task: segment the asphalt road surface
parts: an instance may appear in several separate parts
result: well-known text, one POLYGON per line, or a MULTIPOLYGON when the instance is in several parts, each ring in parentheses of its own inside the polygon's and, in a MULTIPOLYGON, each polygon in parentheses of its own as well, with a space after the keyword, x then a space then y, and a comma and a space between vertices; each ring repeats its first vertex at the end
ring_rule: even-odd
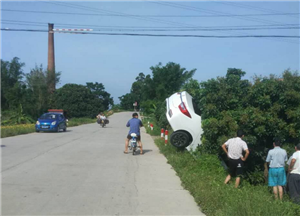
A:
POLYGON ((2 215, 203 215, 189 192, 183 189, 179 178, 155 145, 153 140, 142 127, 141 134, 144 147, 144 155, 123 154, 124 143, 128 130, 125 126, 132 113, 125 112, 115 114, 109 118, 110 122, 106 128, 101 128, 97 123, 68 128, 68 132, 50 133, 35 133, 1 139, 2 161, 2 168, 1 172, 2 178, 2 215))

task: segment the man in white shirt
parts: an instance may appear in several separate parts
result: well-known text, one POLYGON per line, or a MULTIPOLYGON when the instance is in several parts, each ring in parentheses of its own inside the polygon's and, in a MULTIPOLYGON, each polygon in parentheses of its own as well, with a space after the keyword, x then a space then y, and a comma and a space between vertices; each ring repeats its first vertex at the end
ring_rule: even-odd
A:
POLYGON ((296 152, 292 155, 291 163, 290 161, 288 172, 290 173, 288 178, 288 182, 289 192, 291 199, 296 203, 300 204, 300 144, 298 144, 295 148, 296 152))
POLYGON ((244 136, 244 134, 242 130, 238 130, 237 135, 237 137, 235 138, 230 139, 222 145, 222 147, 224 151, 227 155, 229 159, 229 174, 226 178, 224 183, 227 184, 230 180, 232 176, 237 176, 235 184, 236 189, 239 186, 240 182, 240 178, 242 177, 243 173, 243 169, 244 163, 249 155, 249 151, 246 142, 242 140, 244 136), (245 151, 246 152, 245 157, 243 157, 243 151, 245 151), (227 150, 228 147, 228 152, 227 150))

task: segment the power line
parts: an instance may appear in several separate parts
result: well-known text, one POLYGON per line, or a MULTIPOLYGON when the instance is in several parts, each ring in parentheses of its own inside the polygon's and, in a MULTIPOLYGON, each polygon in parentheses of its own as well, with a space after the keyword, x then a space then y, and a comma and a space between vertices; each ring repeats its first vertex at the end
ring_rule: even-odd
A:
MULTIPOLYGON (((65 23, 55 23, 56 27, 58 25, 77 26, 88 26, 99 27, 118 28, 160 28, 164 29, 169 28, 171 29, 176 28, 188 29, 201 28, 250 28, 255 27, 259 28, 278 27, 299 27, 300 25, 300 24, 288 23, 290 24, 279 24, 259 25, 241 25, 221 26, 184 26, 180 27, 166 26, 156 26, 152 27, 142 26, 119 26, 99 25, 83 24, 65 23)), ((1 22, 23 23, 31 24, 39 24, 46 25, 49 23, 47 22, 38 22, 19 20, 10 20, 2 19, 1 22)))
MULTIPOLYGON (((240 14, 220 15, 144 15, 132 14, 132 16, 141 17, 174 17, 183 18, 212 17, 221 17, 219 18, 228 17, 242 17, 261 16, 281 16, 296 15, 300 15, 300 13, 270 13, 268 14, 240 14)), ((92 13, 94 14, 86 13, 76 13, 64 12, 44 11, 40 11, 22 10, 2 9, 0 10, 5 11, 19 12, 26 13, 32 13, 51 14, 71 15, 97 16, 101 16, 118 17, 125 17, 128 15, 116 14, 98 14, 92 13)))
POLYGON ((116 12, 108 10, 101 9, 88 7, 70 3, 55 2, 51 1, 53 2, 43 2, 46 3, 53 4, 61 6, 69 7, 79 9, 91 11, 100 13, 99 12, 99 11, 104 12, 110 14, 121 14, 125 16, 123 17, 129 18, 141 20, 155 22, 157 22, 172 25, 188 25, 184 23, 183 23, 168 21, 157 19, 151 18, 147 18, 141 17, 134 15, 120 12, 116 12))
MULTIPOLYGON (((180 4, 171 2, 158 1, 154 1, 144 0, 144 1, 156 4, 172 7, 189 10, 198 12, 202 12, 210 14, 223 15, 233 15, 230 13, 222 12, 213 10, 205 9, 197 7, 180 4)), ((232 18, 239 19, 256 22, 267 23, 280 23, 278 22, 267 20, 257 18, 245 17, 236 17, 232 16, 232 18)))
MULTIPOLYGON (((247 30, 289 30, 300 29, 300 26, 293 26, 295 25, 289 26, 277 26, 265 27, 267 26, 259 27, 225 27, 223 26, 218 28, 216 27, 202 27, 176 28, 172 28, 166 29, 158 28, 152 27, 154 28, 137 28, 139 29, 133 28, 120 28, 112 26, 108 27, 104 27, 93 25, 86 25, 82 26, 78 24, 56 24, 56 26, 66 26, 64 25, 73 26, 71 25, 82 28, 99 27, 98 31, 226 31, 247 30)), ((32 22, 20 21, 20 23, 16 21, 12 22, 13 21, 2 21, 2 23, 7 24, 16 25, 39 26, 43 26, 46 24, 41 24, 41 22, 32 22), (38 24, 33 24, 33 23, 37 23, 38 24)), ((98 29, 93 29, 96 30, 98 29)))
MULTIPOLYGON (((150 18, 145 18, 137 17, 133 15, 124 13, 116 12, 100 9, 91 8, 91 7, 82 6, 75 4, 70 4, 54 2, 44 2, 46 3, 55 4, 61 6, 69 7, 79 9, 92 11, 95 12, 96 10, 98 14, 99 12, 99 11, 103 12, 110 14, 121 14, 128 18, 132 18, 141 20, 145 20, 154 22, 165 23, 170 25, 170 24, 174 25, 174 24, 182 26, 182 25, 187 26, 193 27, 197 27, 198 26, 183 23, 173 22, 169 22, 162 20, 150 18)), ((291 41, 285 41, 287 42, 294 43, 291 41)))
MULTIPOLYGON (((189 6, 176 3, 162 2, 163 1, 157 2, 153 2, 148 0, 144 0, 144 1, 153 3, 168 6, 183 9, 190 10, 194 11, 207 13, 214 14, 225 14, 230 15, 230 13, 219 12, 217 11, 205 9, 200 8, 196 7, 189 6)), ((242 17, 231 17, 233 18, 247 20, 263 23, 263 22, 266 23, 266 22, 270 23, 280 23, 278 22, 277 22, 266 20, 252 18, 242 17)), ((281 39, 281 41, 284 41, 290 43, 294 43, 294 42, 283 40, 285 39, 281 39)), ((296 44, 300 44, 298 43, 296 42, 296 44)), ((276 40, 275 38, 274 40, 276 40)))
MULTIPOLYGON (((131 29, 129 28, 125 29, 111 28, 93 29, 96 31, 128 31, 132 32, 145 31, 161 32, 172 31, 238 31, 243 30, 241 31, 248 30, 254 31, 259 30, 291 30, 300 29, 300 27, 274 27, 270 28, 199 28, 171 29, 154 29, 156 28, 150 29, 152 28, 144 29, 131 29)), ((2 22, 2 23, 14 25, 36 26, 40 27, 45 25, 39 24, 34 24, 16 23, 6 22, 2 22)), ((80 25, 75 25, 79 28, 88 28, 91 26, 85 26, 81 27, 80 25)), ((62 26, 64 25, 55 25, 59 27, 62 26)))
MULTIPOLYGON (((215 3, 216 3, 228 5, 236 7, 244 8, 252 10, 267 12, 276 12, 272 14, 281 13, 282 13, 282 12, 275 10, 263 8, 255 6, 252 6, 240 3, 226 2, 218 2, 220 1, 208 0, 215 3)), ((295 14, 290 13, 292 14, 286 14, 289 16, 294 16, 292 18, 300 19, 298 18, 300 17, 294 17, 295 14)))
MULTIPOLYGON (((209 38, 300 38, 300 36, 277 35, 245 35, 227 36, 205 35, 179 35, 171 34, 173 35, 163 34, 143 34, 123 33, 101 33, 93 32, 95 33, 89 32, 77 32, 75 33, 81 34, 100 35, 105 35, 124 36, 140 36, 159 37, 190 37, 209 38)), ((22 31, 27 32, 25 31, 32 32, 49 32, 46 30, 26 29, 13 29, 1 28, 0 30, 3 31, 22 31)), ((68 33, 74 33, 76 32, 65 32, 68 33)))

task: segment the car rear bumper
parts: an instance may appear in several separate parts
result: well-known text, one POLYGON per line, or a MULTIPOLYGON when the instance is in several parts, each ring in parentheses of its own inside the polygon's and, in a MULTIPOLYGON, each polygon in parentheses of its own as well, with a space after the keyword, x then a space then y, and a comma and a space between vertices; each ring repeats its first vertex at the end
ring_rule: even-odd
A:
POLYGON ((49 128, 42 128, 46 126, 36 125, 35 128, 37 131, 57 131, 58 126, 54 125, 55 126, 51 125, 47 126, 49 128))

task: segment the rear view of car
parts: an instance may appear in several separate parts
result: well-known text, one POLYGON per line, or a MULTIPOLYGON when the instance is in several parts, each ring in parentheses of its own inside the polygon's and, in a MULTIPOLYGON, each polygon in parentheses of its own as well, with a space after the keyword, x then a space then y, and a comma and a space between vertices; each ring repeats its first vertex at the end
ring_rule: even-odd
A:
POLYGON ((63 114, 59 113, 45 113, 40 117, 36 123, 35 128, 36 128, 36 132, 45 131, 53 131, 58 132, 62 129, 64 131, 66 131, 67 126, 66 121, 66 119, 63 114))
POLYGON ((191 95, 185 91, 179 92, 172 95, 166 99, 166 103, 167 109, 166 116, 174 132, 171 134, 170 141, 172 145, 178 148, 186 148, 186 146, 188 150, 195 150, 197 146, 201 144, 200 138, 202 133, 201 122, 201 116, 196 113, 194 108, 193 101, 191 95))

